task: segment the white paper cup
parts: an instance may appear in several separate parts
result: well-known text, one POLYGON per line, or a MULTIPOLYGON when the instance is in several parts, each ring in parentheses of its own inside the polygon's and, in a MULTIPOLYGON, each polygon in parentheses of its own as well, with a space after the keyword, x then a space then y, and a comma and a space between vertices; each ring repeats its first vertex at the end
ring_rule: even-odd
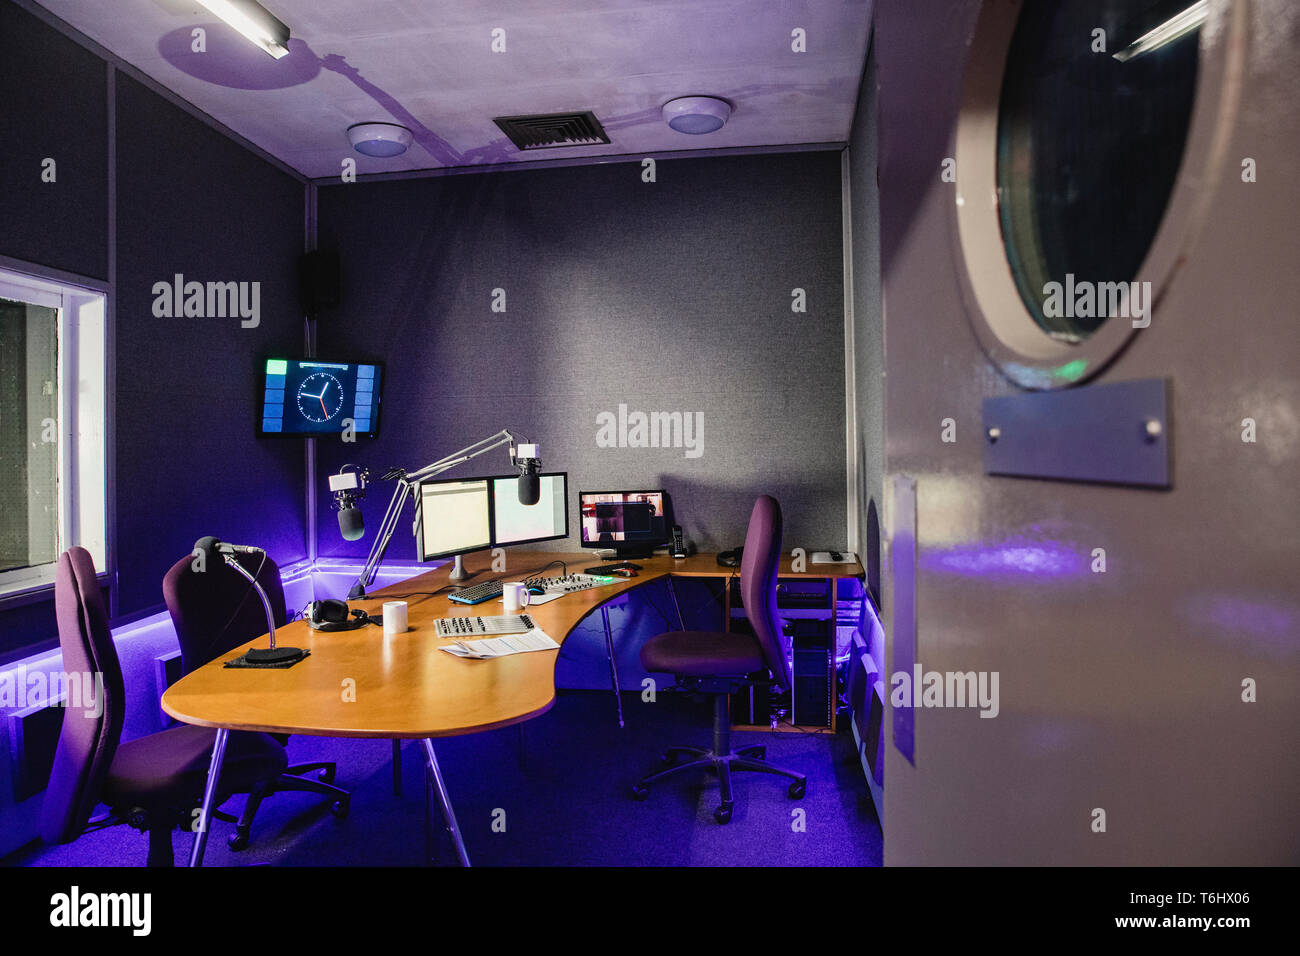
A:
POLYGON ((383 604, 382 611, 383 632, 387 636, 403 633, 408 630, 408 606, 406 601, 388 601, 383 604))

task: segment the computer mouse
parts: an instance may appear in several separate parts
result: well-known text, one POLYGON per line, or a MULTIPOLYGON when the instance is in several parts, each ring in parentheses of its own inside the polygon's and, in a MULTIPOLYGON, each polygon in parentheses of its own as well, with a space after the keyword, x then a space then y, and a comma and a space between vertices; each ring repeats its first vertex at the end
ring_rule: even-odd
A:
POLYGON ((832 551, 828 553, 830 557, 833 562, 839 562, 843 561, 843 556, 841 552, 836 551, 832 551))
POLYGON ((609 572, 613 575, 620 576, 626 578, 632 578, 638 576, 638 572, 630 568, 617 568, 609 572))
POLYGON ((540 596, 546 594, 545 588, 539 585, 531 585, 527 587, 527 592, 531 595, 540 596))

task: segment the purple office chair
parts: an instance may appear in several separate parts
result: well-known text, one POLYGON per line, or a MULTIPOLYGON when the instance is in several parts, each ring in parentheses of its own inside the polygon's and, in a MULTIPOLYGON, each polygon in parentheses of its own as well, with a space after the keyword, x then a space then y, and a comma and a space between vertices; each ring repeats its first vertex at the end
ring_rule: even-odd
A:
MULTIPOLYGON (((178 560, 163 578, 163 597, 172 618, 181 650, 182 674, 187 674, 240 645, 267 633, 266 612, 257 594, 247 581, 223 562, 208 565, 203 572, 195 571, 192 553, 178 560)), ((265 787, 251 793, 227 846, 236 851, 247 848, 253 818, 263 799, 279 791, 308 791, 332 798, 330 808, 336 817, 346 818, 351 804, 349 792, 332 785, 337 766, 332 761, 289 766, 265 787), (316 771, 320 780, 309 779, 302 775, 316 771)), ((277 629, 287 622, 286 602, 278 566, 269 556, 245 553, 231 556, 255 578, 266 594, 277 629)), ((283 747, 289 739, 287 734, 269 735, 283 747)), ((229 735, 232 742, 242 734, 236 732, 229 735)))
MULTIPOLYGON (((59 558, 55 586, 56 613, 65 674, 99 674, 103 685, 95 700, 68 699, 42 811, 41 834, 48 843, 67 843, 92 830, 124 823, 149 834, 148 866, 174 866, 171 831, 178 826, 189 831, 200 807, 215 735, 214 729, 186 725, 120 744, 126 700, 123 677, 91 557, 85 549, 74 546, 59 558), (89 815, 101 801, 109 807, 109 815, 92 821, 89 815)), ((287 763, 283 747, 265 735, 249 733, 237 745, 232 734, 220 777, 218 803, 237 793, 251 793, 281 775, 287 763)))
POLYGON ((789 687, 788 670, 781 642, 781 624, 777 616, 776 585, 782 533, 782 517, 779 503, 765 494, 756 500, 751 514, 744 549, 740 578, 742 600, 755 634, 686 631, 663 633, 646 642, 641 652, 641 661, 646 671, 672 673, 680 688, 711 694, 714 702, 713 749, 684 746, 670 747, 660 760, 667 767, 645 777, 632 786, 632 795, 639 800, 647 798, 649 785, 676 774, 697 769, 714 769, 720 780, 721 803, 713 813, 721 825, 731 821, 733 802, 730 773, 734 770, 770 773, 792 778, 788 791, 790 799, 800 799, 806 792, 806 776, 765 762, 765 746, 745 747, 733 753, 730 744, 730 696, 755 680, 748 675, 766 670, 772 675, 769 683, 779 690, 789 687), (679 754, 697 758, 687 763, 675 764, 679 754))

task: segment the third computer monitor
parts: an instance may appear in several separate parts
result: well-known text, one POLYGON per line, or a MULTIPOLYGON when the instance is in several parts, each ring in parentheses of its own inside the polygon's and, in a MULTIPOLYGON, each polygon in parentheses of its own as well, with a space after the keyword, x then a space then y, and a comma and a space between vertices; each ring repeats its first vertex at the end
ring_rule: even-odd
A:
POLYGON ((521 505, 518 499, 518 476, 504 476, 462 480, 421 481, 419 495, 420 519, 417 529, 417 553, 423 562, 494 547, 506 547, 562 538, 568 536, 567 473, 544 473, 539 476, 539 501, 534 505, 521 505))
POLYGON ((580 493, 581 544, 585 548, 612 549, 622 556, 650 556, 654 549, 669 542, 669 530, 665 509, 665 492, 661 490, 589 492, 580 493))

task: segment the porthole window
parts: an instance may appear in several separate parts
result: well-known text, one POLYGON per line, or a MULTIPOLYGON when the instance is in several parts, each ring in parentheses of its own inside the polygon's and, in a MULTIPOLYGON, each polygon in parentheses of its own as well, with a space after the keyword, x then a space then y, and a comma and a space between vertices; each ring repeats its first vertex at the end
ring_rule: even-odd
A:
POLYGON ((956 136, 956 219, 968 313, 982 347, 1003 373, 1026 388, 1059 388, 1089 379, 1116 357, 1137 329, 1149 328, 1164 287, 1177 271, 1180 254, 1203 223, 1239 92, 1230 80, 1240 68, 1241 52, 1231 39, 1245 29, 1239 5, 1219 0, 985 0, 971 45, 956 136))
POLYGON ((1069 343, 1083 340, 1107 320, 1107 296, 1094 293, 1134 279, 1162 220, 1183 156, 1192 111, 1198 65, 1198 36, 1207 3, 1182 0, 1058 0, 1024 5, 1007 56, 997 128, 997 184, 1002 238, 1017 289, 1032 318, 1047 334, 1069 343), (1064 295, 1073 288, 1082 291, 1076 298, 1064 295))

